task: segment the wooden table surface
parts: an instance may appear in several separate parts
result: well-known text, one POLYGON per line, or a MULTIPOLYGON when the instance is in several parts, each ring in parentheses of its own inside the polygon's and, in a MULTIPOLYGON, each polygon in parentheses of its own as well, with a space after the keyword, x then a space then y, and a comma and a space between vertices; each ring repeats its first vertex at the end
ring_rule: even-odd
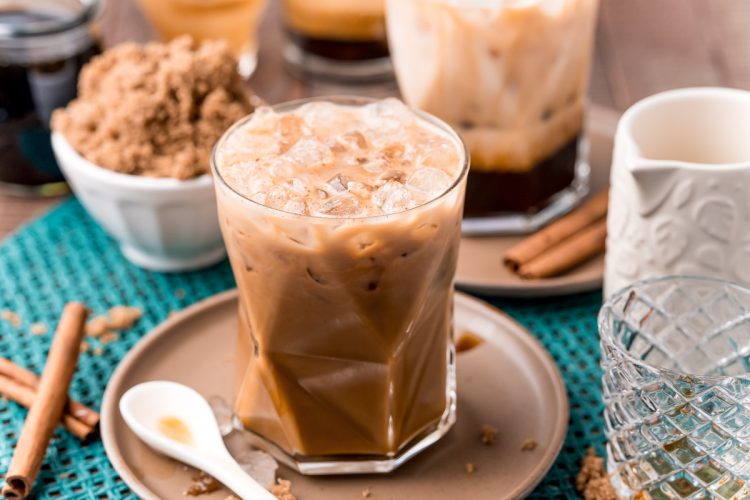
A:
MULTIPOLYGON (((596 41, 596 50, 590 90, 591 100, 595 105, 622 111, 634 102, 646 96, 669 88, 705 85, 719 85, 750 89, 750 0, 601 0, 596 41)), ((289 77, 284 70, 279 51, 283 41, 279 18, 279 0, 269 0, 269 7, 261 28, 259 66, 249 83, 260 96, 271 103, 311 95, 351 93, 366 93, 370 95, 389 95, 396 91, 395 86, 364 87, 344 87, 327 84, 307 84, 289 77)), ((102 20, 104 40, 106 47, 125 40, 145 41, 153 38, 153 32, 140 14, 134 0, 108 0, 102 20)), ((0 193, 0 239, 25 221, 43 212, 59 201, 13 197, 0 193)))

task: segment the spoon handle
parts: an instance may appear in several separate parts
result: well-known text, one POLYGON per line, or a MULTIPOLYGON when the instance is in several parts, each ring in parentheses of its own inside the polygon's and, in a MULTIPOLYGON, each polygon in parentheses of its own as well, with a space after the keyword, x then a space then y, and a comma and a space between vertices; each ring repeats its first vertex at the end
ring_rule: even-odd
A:
POLYGON ((210 460, 212 467, 209 473, 244 500, 277 500, 276 497, 258 483, 228 455, 225 457, 216 457, 216 459, 210 460))

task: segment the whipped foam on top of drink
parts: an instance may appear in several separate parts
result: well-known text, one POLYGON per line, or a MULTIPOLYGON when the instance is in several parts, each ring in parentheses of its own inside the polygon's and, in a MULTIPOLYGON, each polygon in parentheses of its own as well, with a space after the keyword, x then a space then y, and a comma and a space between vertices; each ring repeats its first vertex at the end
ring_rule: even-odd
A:
POLYGON ((252 117, 233 131, 221 142, 216 152, 216 167, 223 180, 238 193, 260 204, 286 212, 323 217, 363 217, 397 213, 425 204, 446 192, 461 173, 464 161, 464 153, 458 142, 442 130, 420 118, 399 100, 393 98, 362 105, 347 105, 321 101, 307 103, 291 111, 278 113, 268 107, 258 108, 252 117))

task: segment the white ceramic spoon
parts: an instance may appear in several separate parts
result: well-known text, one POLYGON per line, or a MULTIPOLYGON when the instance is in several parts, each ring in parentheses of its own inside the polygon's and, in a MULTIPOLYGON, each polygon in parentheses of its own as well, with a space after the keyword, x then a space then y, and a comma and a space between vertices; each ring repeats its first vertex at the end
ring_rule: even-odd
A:
POLYGON ((140 384, 129 389, 121 398, 119 404, 120 412, 130 429, 145 443, 159 452, 203 471, 217 479, 244 500, 276 500, 275 496, 260 485, 241 468, 226 449, 213 413, 207 401, 196 391, 179 383, 164 381, 154 381, 140 384))

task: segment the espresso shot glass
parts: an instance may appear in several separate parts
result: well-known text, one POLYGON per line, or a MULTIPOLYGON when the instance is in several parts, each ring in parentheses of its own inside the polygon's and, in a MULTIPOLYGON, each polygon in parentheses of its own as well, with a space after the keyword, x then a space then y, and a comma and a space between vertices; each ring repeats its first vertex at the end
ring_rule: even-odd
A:
POLYGON ((383 0, 326 0, 313 2, 305 0, 282 0, 284 23, 287 39, 283 54, 288 67, 292 73, 304 79, 323 79, 340 83, 373 83, 390 80, 393 76, 385 27, 383 0))

